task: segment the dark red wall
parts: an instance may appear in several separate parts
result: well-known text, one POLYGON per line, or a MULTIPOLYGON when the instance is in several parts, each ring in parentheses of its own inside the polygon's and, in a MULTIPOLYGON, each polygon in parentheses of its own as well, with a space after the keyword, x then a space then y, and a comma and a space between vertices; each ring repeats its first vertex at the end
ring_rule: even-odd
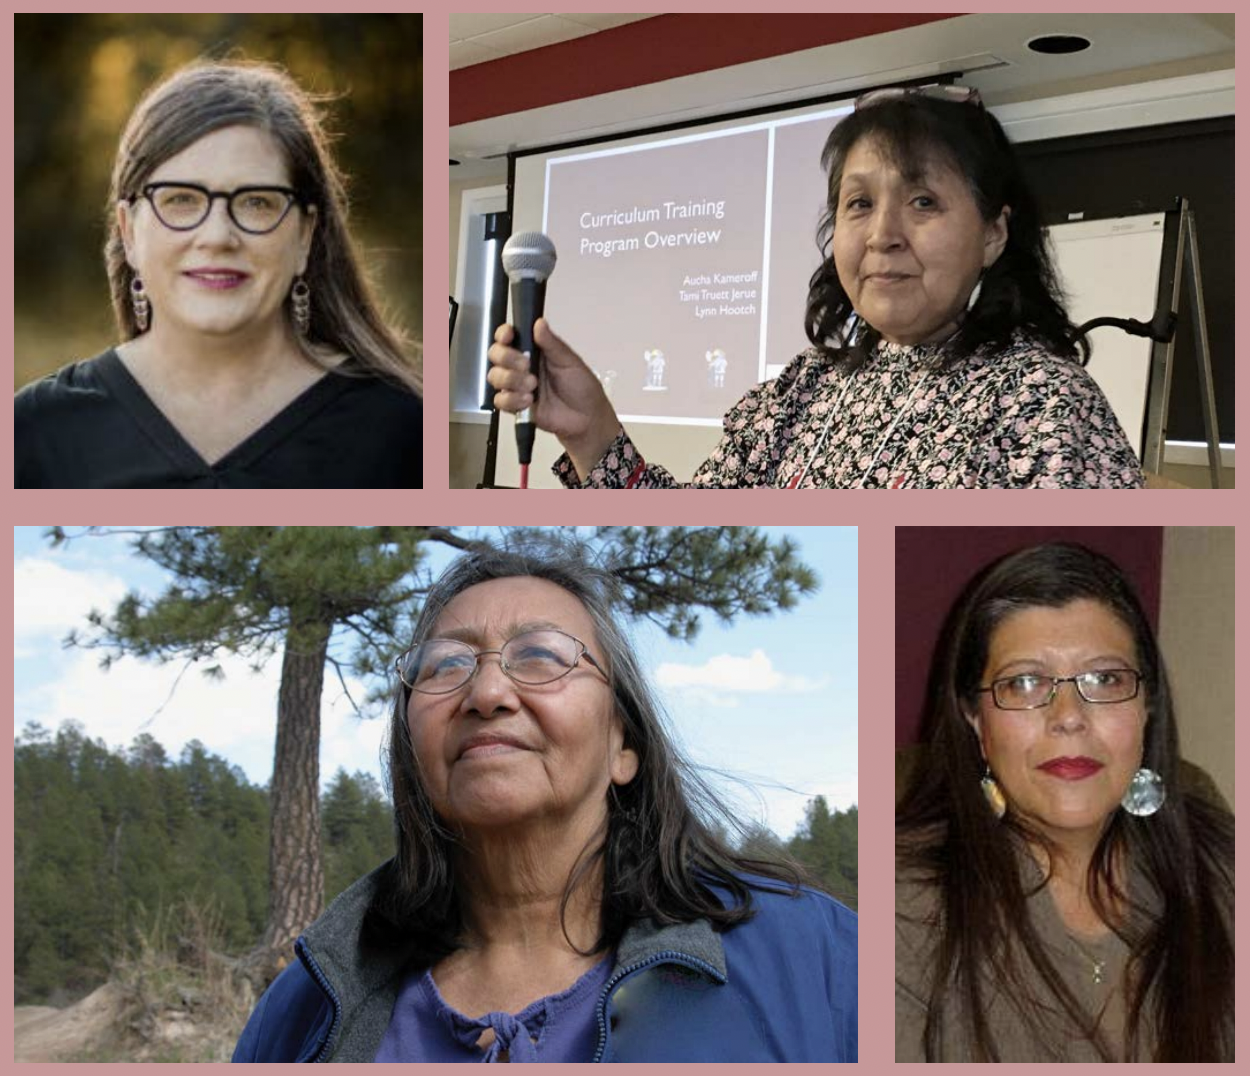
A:
POLYGON ((857 39, 958 16, 954 14, 838 14, 807 15, 773 14, 665 14, 580 38, 449 72, 450 126, 630 88, 848 40, 857 39))
POLYGON ((896 743, 901 746, 916 741, 923 711, 924 692, 934 645, 943 621, 961 590, 982 567, 1000 556, 1038 542, 1057 539, 1077 541, 1114 559, 1135 583, 1152 624, 1157 630, 1162 548, 1162 527, 899 527, 895 529, 896 677, 896 743))

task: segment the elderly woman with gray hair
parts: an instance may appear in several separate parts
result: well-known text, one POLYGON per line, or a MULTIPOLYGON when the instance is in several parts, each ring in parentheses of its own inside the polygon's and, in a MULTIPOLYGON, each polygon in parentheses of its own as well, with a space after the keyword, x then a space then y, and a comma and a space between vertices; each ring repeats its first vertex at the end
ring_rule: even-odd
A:
POLYGON ((50 488, 418 488, 422 486, 422 408, 416 367, 370 291, 348 228, 345 187, 313 100, 282 70, 262 64, 198 62, 176 72, 145 95, 125 128, 112 174, 105 257, 121 344, 24 387, 15 398, 15 486, 50 488))
POLYGON ((396 856, 347 890, 297 942, 298 959, 270 987, 251 1017, 234 1054, 239 1061, 854 1061, 857 1055, 856 916, 833 899, 802 884, 790 867, 746 860, 730 850, 709 825, 711 798, 671 745, 632 645, 617 624, 610 577, 573 557, 476 550, 453 564, 429 594, 409 648, 401 655, 389 759, 397 838, 396 856))

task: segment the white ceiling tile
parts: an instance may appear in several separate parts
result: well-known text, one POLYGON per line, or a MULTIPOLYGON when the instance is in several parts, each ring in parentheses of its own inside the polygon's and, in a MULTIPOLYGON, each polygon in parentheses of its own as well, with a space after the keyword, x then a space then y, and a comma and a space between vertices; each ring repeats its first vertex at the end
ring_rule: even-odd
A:
MULTIPOLYGON (((559 23, 562 32, 577 36, 587 36, 596 32, 596 28, 586 25, 583 21, 572 20, 561 14, 552 16, 553 21, 559 23)), ((572 38, 564 38, 567 40, 572 38)))
POLYGON ((653 17, 651 14, 563 14, 562 17, 599 30, 603 30, 653 17))
POLYGON ((488 47, 512 53, 525 51, 557 43, 593 33, 593 29, 553 16, 546 17, 478 36, 474 41, 488 47))
POLYGON ((532 20, 541 17, 535 14, 461 14, 452 13, 448 15, 450 41, 461 40, 532 20))
POLYGON ((449 69, 454 70, 476 64, 498 59, 505 54, 500 51, 486 48, 473 42, 452 42, 449 47, 449 69))

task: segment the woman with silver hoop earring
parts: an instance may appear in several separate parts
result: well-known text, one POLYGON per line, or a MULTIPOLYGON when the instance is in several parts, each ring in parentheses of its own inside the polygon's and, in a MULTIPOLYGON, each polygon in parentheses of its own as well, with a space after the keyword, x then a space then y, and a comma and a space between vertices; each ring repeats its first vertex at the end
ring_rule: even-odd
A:
POLYGON ((1180 758, 1172 695, 1153 629, 1128 578, 1115 562, 1078 544, 1054 543, 1026 548, 992 563, 968 585, 946 621, 931 673, 923 764, 901 782, 896 818, 896 1061, 1227 1061, 1233 1058, 1234 819, 1208 777, 1180 758))

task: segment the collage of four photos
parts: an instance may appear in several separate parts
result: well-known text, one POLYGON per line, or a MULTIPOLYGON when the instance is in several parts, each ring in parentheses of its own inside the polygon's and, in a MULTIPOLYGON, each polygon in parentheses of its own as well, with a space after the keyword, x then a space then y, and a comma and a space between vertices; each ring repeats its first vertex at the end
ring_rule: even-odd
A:
POLYGON ((327 526, 324 494, 225 501, 215 517, 242 525, 14 527, 14 1059, 19 1062, 859 1062, 927 1062, 1201 1062, 1234 1060, 1235 493, 1209 501, 1008 498, 816 502, 650 499, 642 524, 476 490, 1215 489, 1235 487, 1234 14, 427 14, 15 14, 14 519, 30 518, 27 489, 421 490, 462 526, 327 526), (423 322, 444 248, 448 258, 449 353, 423 322), (450 167, 447 211, 423 184, 441 149, 444 98, 450 167), (894 893, 885 855, 893 789, 894 893))

